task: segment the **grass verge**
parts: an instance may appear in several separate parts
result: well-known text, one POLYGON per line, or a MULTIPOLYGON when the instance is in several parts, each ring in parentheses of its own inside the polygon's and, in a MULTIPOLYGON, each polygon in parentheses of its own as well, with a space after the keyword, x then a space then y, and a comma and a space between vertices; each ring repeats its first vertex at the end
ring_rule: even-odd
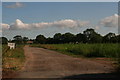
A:
POLYGON ((102 57, 113 58, 117 58, 120 52, 120 50, 118 48, 118 44, 41 44, 37 45, 39 44, 35 44, 31 46, 36 47, 40 47, 53 50, 59 51, 66 54, 71 55, 77 56, 92 57, 102 57))
POLYGON ((25 46, 23 45, 17 45, 15 49, 10 49, 6 46, 8 45, 3 45, 2 50, 3 54, 2 52, 2 62, 3 74, 6 74, 7 72, 16 71, 20 70, 23 66, 25 61, 25 57, 23 47, 25 46), (9 49, 6 49, 7 48, 9 49))

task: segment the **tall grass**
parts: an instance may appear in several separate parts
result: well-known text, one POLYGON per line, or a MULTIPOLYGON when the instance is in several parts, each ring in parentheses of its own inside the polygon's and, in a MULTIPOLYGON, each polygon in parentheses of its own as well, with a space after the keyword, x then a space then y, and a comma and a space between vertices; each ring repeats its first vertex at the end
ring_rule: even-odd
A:
POLYGON ((25 59, 24 50, 23 49, 24 45, 17 45, 15 49, 9 49, 7 46, 8 45, 3 45, 2 50, 4 53, 2 54, 3 56, 2 55, 3 63, 3 70, 6 70, 4 71, 9 70, 18 70, 23 66, 25 59), (6 49, 8 48, 8 50, 6 49), (7 51, 6 52, 6 50, 7 50, 7 51))
POLYGON ((55 50, 63 52, 68 52, 69 54, 76 55, 81 55, 87 57, 111 57, 115 58, 119 56, 118 55, 120 52, 120 50, 118 48, 118 44, 114 44, 108 43, 110 44, 106 43, 108 44, 50 44, 38 45, 35 46, 39 47, 43 47, 49 49, 55 50))
MULTIPOLYGON (((15 49, 10 49, 5 53, 3 54, 6 54, 2 57, 6 56, 5 57, 18 58, 24 58, 25 57, 24 54, 23 45, 17 45, 15 49)), ((5 50, 3 47, 3 52, 5 50)), ((7 48, 7 47, 6 46, 6 48, 7 48)))
POLYGON ((9 47, 5 44, 3 45, 2 46, 2 55, 4 55, 9 49, 9 47))
POLYGON ((0 53, 2 53, 2 45, 0 43, 0 53))

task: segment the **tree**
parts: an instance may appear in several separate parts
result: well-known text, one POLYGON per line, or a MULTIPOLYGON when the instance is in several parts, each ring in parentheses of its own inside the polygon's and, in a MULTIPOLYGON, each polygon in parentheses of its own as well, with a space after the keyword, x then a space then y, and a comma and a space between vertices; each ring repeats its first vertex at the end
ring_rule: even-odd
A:
POLYGON ((101 43, 102 41, 102 36, 100 34, 96 33, 95 33, 91 35, 91 41, 89 42, 94 43, 101 43))
POLYGON ((21 35, 17 35, 13 37, 13 41, 11 41, 17 43, 15 44, 19 44, 23 43, 22 36, 21 35))
POLYGON ((98 43, 102 42, 102 36, 94 31, 94 29, 86 29, 83 33, 85 36, 86 40, 84 40, 88 43, 98 43))
POLYGON ((87 29, 82 33, 84 34, 86 38, 86 42, 88 42, 88 44, 91 40, 91 35, 94 33, 94 29, 87 29))
POLYGON ((112 37, 110 41, 113 43, 118 43, 119 41, 119 37, 117 36, 113 37, 112 37))
POLYGON ((6 37, 0 37, 0 43, 5 44, 7 44, 8 40, 6 37))
POLYGON ((54 44, 55 43, 53 38, 48 37, 46 41, 47 44, 54 44))
POLYGON ((45 44, 46 42, 46 38, 42 35, 38 35, 35 40, 37 44, 38 43, 45 44))
POLYGON ((28 37, 23 37, 23 43, 25 43, 29 40, 28 37))
POLYGON ((0 37, 0 44, 2 44, 2 37, 0 37))
POLYGON ((117 34, 117 39, 118 41, 116 42, 120 43, 120 33, 118 36, 117 34))
POLYGON ((74 42, 74 38, 75 38, 74 34, 69 33, 65 33, 64 35, 63 33, 61 40, 63 43, 67 43, 74 42))
POLYGON ((60 33, 56 33, 53 38, 54 39, 54 43, 61 43, 62 38, 62 34, 60 33))
POLYGON ((116 36, 115 33, 110 33, 106 34, 103 38, 103 42, 106 43, 112 43, 115 39, 116 36))
POLYGON ((84 34, 79 33, 79 35, 78 33, 75 37, 75 42, 80 42, 85 43, 86 42, 86 38, 84 34))

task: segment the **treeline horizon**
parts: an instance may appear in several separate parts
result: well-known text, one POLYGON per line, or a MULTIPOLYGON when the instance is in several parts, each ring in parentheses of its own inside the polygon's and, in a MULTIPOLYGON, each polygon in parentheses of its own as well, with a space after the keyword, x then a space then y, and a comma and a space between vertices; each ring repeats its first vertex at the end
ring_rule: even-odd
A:
POLYGON ((39 34, 41 35, 37 35, 35 39, 30 39, 27 37, 22 37, 21 35, 17 35, 13 37, 13 40, 9 40, 5 37, 0 37, 0 43, 5 44, 7 44, 7 42, 13 42, 17 44, 25 44, 29 41, 31 41, 36 44, 40 43, 41 44, 57 44, 72 43, 120 43, 120 34, 118 35, 117 35, 114 33, 110 32, 104 36, 103 36, 100 34, 96 32, 95 31, 94 29, 90 28, 88 29, 87 29, 81 33, 76 34, 76 35, 69 32, 63 34, 59 33, 56 33, 53 37, 49 37, 47 38, 43 35, 39 34))

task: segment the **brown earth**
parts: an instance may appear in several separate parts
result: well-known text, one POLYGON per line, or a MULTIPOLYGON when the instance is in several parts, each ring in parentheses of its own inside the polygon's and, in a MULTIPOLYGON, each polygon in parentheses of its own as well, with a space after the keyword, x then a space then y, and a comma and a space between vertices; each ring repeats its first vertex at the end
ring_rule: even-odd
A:
POLYGON ((81 58, 77 58, 63 54, 59 53, 58 52, 45 49, 42 48, 30 47, 28 45, 24 47, 25 54, 26 58, 26 60, 24 68, 15 75, 14 74, 14 78, 87 78, 115 78, 116 76, 108 73, 114 70, 113 63, 112 61, 107 60, 107 61, 99 59, 93 59, 81 58))

